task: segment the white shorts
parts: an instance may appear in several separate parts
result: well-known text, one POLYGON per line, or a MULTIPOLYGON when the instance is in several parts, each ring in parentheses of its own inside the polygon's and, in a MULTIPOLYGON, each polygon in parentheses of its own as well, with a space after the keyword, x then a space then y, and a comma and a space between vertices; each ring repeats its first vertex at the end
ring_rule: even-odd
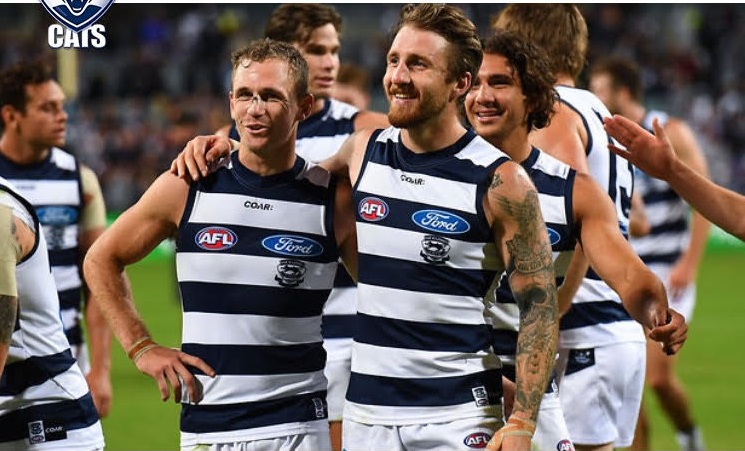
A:
POLYGON ((444 423, 435 423, 394 426, 362 424, 348 419, 344 421, 342 445, 345 451, 470 451, 484 448, 496 430, 503 426, 501 419, 475 417, 444 423))
POLYGON ((342 417, 346 394, 350 379, 351 373, 351 347, 352 339, 332 339, 324 341, 324 346, 327 350, 327 362, 324 371, 325 376, 328 382, 327 396, 328 412, 328 420, 331 422, 338 421, 342 421, 342 417))
POLYGON ((612 442, 616 448, 630 446, 632 442, 641 402, 644 383, 646 358, 646 344, 642 342, 626 342, 594 348, 582 349, 560 349, 557 370, 559 377, 559 394, 567 427, 574 443, 585 445, 598 445, 612 442))
POLYGON ((536 430, 532 439, 534 449, 540 450, 561 451, 574 451, 574 447, 569 434, 558 393, 555 391, 543 395, 537 418, 536 430))
POLYGON ((663 281, 668 297, 668 305, 685 317, 686 323, 690 324, 696 301, 696 287, 695 283, 690 284, 683 290, 674 297, 669 287, 669 275, 672 267, 668 265, 650 264, 648 267, 663 281))
POLYGON ((200 445, 181 447, 181 451, 332 451, 329 433, 315 433, 291 435, 282 437, 249 441, 229 443, 205 445, 200 445))

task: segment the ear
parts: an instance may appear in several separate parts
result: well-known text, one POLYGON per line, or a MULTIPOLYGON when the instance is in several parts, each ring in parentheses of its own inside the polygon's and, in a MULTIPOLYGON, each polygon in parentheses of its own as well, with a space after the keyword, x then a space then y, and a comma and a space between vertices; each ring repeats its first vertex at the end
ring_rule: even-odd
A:
POLYGON ((229 93, 229 101, 230 115, 231 119, 235 121, 236 119, 234 112, 234 94, 232 90, 229 93))
POLYGON ((451 96, 451 101, 460 98, 464 95, 470 90, 472 82, 472 75, 470 72, 466 72, 457 82, 451 96))
POLYGON ((6 129, 11 127, 12 122, 16 121, 16 116, 19 112, 11 105, 7 104, 0 107, 0 117, 2 117, 2 120, 5 125, 6 129))
POLYGON ((307 95, 300 99, 299 104, 300 107, 298 112, 298 116, 297 118, 299 122, 307 118, 311 113, 314 103, 315 99, 312 94, 308 93, 307 95))

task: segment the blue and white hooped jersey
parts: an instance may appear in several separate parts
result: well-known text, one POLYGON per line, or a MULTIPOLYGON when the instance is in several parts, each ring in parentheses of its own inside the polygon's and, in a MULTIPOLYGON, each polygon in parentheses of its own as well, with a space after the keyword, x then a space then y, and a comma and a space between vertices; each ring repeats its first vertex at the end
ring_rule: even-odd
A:
MULTIPOLYGON (((344 142, 354 131, 354 120, 360 109, 349 104, 333 99, 325 99, 324 108, 299 123, 296 144, 296 153, 308 161, 315 163, 322 161, 336 153, 344 142)), ((349 348, 353 331, 357 300, 355 285, 344 266, 339 264, 333 291, 324 307, 323 322, 323 335, 329 359, 334 360, 349 358, 349 348)), ((234 123, 229 133, 232 139, 240 140, 234 123)))
POLYGON ((217 372, 215 379, 197 372, 205 398, 197 405, 184 400, 181 417, 181 446, 247 441, 304 433, 324 427, 327 422, 325 360, 321 334, 321 312, 332 287, 337 267, 338 252, 332 224, 335 184, 320 186, 308 180, 306 161, 298 157, 292 170, 262 178, 243 166, 234 151, 229 166, 191 187, 177 241, 177 275, 183 303, 182 351, 200 357, 217 372))
MULTIPOLYGON (((543 217, 552 247, 557 286, 561 285, 574 252, 576 243, 573 204, 573 193, 576 171, 552 156, 533 147, 527 159, 521 163, 536 187, 543 217)), ((492 318, 494 330, 494 350, 500 358, 507 371, 514 371, 519 325, 519 311, 505 272, 501 277, 497 286, 489 294, 487 299, 495 303, 488 308, 492 318)), ((506 374, 508 378, 514 381, 514 374, 506 374)))
MULTIPOLYGON (((645 340, 643 329, 626 311, 619 296, 590 268, 573 301, 571 309, 561 318, 559 347, 572 348, 593 347, 613 343, 645 340)), ((614 142, 604 129, 602 118, 610 116, 610 112, 600 100, 589 91, 565 86, 557 86, 561 101, 578 113, 582 118, 585 125, 588 139, 586 153, 590 174, 605 190, 615 205, 620 231, 628 238, 629 213, 634 180, 632 164, 609 151, 607 147, 609 142, 614 142)))
POLYGON ((370 424, 393 425, 442 422, 482 415, 501 416, 501 383, 500 362, 491 349, 491 329, 485 317, 485 294, 502 271, 492 233, 483 209, 483 200, 496 168, 509 158, 470 130, 451 146, 436 152, 417 154, 405 148, 400 141, 400 129, 390 128, 373 132, 353 194, 356 207, 359 257, 358 314, 352 351, 352 371, 343 418, 370 424))
POLYGON ((32 449, 37 450, 86 450, 103 449, 104 441, 101 425, 85 379, 73 357, 60 320, 57 290, 50 269, 44 234, 39 232, 39 222, 32 205, 21 197, 4 179, 0 178, 0 190, 3 203, 16 211, 19 218, 25 218, 29 227, 37 232, 37 238, 33 251, 16 266, 18 298, 18 317, 12 336, 7 360, 0 383, 0 450, 32 449))
MULTIPOLYGON (((649 265, 661 265, 665 267, 671 267, 678 260, 690 242, 690 234, 689 225, 690 209, 688 205, 665 181, 652 177, 637 169, 636 174, 636 191, 642 195, 645 206, 645 212, 651 228, 649 235, 631 239, 631 244, 645 263, 649 265)), ((649 111, 645 116, 641 124, 646 129, 653 133, 652 118, 657 117, 661 126, 665 125, 669 117, 666 113, 659 111, 649 111)))
POLYGON ((47 244, 52 271, 59 294, 61 313, 66 335, 72 346, 83 344, 81 324, 81 293, 82 281, 79 267, 80 255, 78 239, 79 233, 79 223, 82 212, 83 200, 79 164, 74 156, 58 148, 52 148, 46 160, 38 164, 26 165, 17 165, 0 153, 0 175, 10 181, 24 198, 33 205, 43 229, 47 244))

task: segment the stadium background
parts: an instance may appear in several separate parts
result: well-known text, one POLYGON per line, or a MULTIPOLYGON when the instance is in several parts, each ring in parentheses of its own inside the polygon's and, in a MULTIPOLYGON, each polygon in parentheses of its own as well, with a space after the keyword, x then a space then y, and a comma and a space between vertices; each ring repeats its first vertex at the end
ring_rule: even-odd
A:
MULTIPOLYGON (((57 52, 47 46, 46 31, 53 20, 39 3, 0 4, 0 67, 22 58, 45 57, 55 62, 62 54, 74 61, 75 82, 65 84, 69 97, 68 148, 98 173, 112 217, 133 203, 192 135, 214 131, 229 120, 227 104, 230 52, 245 42, 262 35, 265 21, 276 4, 114 4, 99 22, 106 27, 106 47, 57 52)), ((740 56, 745 39, 745 4, 580 4, 590 27, 590 64, 596 56, 611 53, 634 57, 644 68, 647 103, 687 119, 694 127, 717 182, 745 193, 745 67, 740 56)), ((681 355, 680 374, 690 389, 696 415, 710 449, 745 449, 745 434, 738 419, 745 404, 743 365, 745 298, 741 276, 745 265, 745 248, 737 240, 715 228, 700 272, 699 302, 687 344, 681 355)), ((155 384, 135 370, 115 343, 113 368, 114 402, 111 416, 103 421, 109 450, 155 450, 178 449, 178 404, 160 402, 155 384)), ((341 60, 359 64, 370 72, 373 108, 384 112, 387 105, 380 88, 389 28, 396 20, 400 4, 338 4, 344 23, 341 60)), ((166 242, 154 254, 128 269, 138 304, 155 337, 163 344, 177 346, 180 340, 180 321, 171 247, 166 242)), ((675 449, 672 429, 653 409, 653 448, 675 449)), ((481 30, 487 31, 489 17, 502 7, 498 4, 460 4, 481 30)))

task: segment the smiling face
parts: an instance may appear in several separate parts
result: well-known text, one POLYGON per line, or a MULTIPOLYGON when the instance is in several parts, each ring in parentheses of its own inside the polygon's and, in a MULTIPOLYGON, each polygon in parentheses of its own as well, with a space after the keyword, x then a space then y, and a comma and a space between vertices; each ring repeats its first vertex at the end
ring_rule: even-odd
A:
POLYGON ((509 153, 509 144, 513 138, 525 139, 527 135, 527 109, 520 81, 506 58, 498 54, 485 53, 483 61, 472 88, 466 97, 465 106, 467 117, 475 132, 491 143, 509 153))
POLYGON ((409 128, 424 123, 442 114, 450 102, 454 100, 456 81, 447 82, 448 74, 447 68, 449 44, 446 39, 433 32, 423 30, 410 26, 404 26, 397 34, 388 53, 386 71, 383 81, 384 88, 390 104, 388 116, 389 121, 394 127, 409 128))
POLYGON ((299 102, 295 94, 295 83, 290 75, 289 66, 286 62, 276 59, 268 59, 260 62, 244 60, 235 68, 233 79, 233 88, 230 94, 231 117, 235 120, 241 140, 241 145, 245 145, 255 153, 262 155, 267 155, 279 148, 292 148, 291 144, 295 139, 297 123, 303 116, 299 102))
POLYGON ((332 95, 340 64, 339 54, 340 44, 338 33, 332 22, 314 29, 306 42, 294 44, 307 62, 309 71, 309 91, 317 98, 328 98, 332 95))

